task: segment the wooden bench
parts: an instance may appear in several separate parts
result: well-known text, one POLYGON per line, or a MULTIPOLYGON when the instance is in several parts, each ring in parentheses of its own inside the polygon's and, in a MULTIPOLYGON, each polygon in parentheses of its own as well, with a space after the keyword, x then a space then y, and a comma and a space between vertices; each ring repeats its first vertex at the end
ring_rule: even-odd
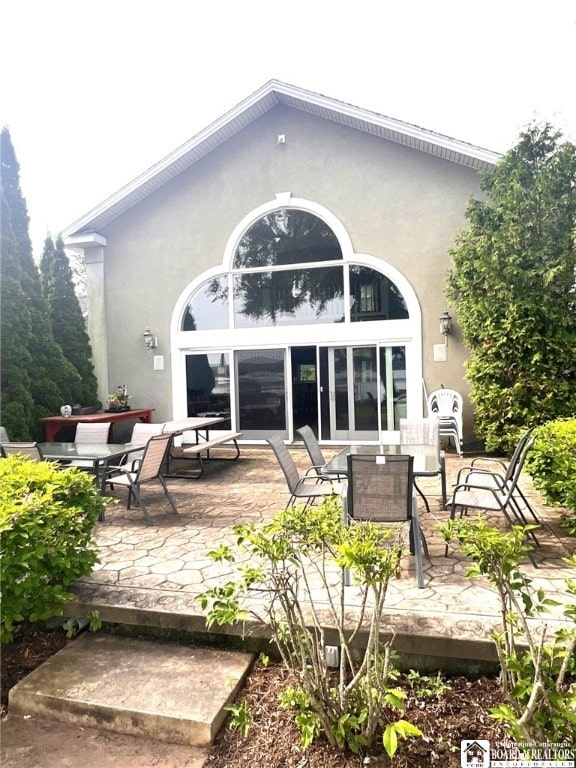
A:
POLYGON ((238 459, 240 455, 240 448, 237 441, 244 433, 238 432, 227 432, 207 440, 200 438, 197 443, 188 444, 184 443, 178 448, 172 448, 170 451, 170 459, 178 461, 189 459, 197 459, 199 463, 199 467, 196 474, 191 474, 187 471, 173 472, 169 476, 175 477, 189 477, 193 479, 199 478, 204 473, 204 459, 211 459, 210 451, 214 448, 222 446, 233 447, 235 451, 235 455, 228 457, 218 456, 218 460, 225 460, 232 461, 238 459))

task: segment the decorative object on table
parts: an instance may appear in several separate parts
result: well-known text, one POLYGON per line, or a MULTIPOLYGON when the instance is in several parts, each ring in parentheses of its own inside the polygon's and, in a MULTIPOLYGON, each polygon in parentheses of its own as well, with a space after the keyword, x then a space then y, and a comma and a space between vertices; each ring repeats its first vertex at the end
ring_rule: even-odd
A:
POLYGON ((69 418, 72 414, 72 406, 70 405, 63 405, 60 410, 61 415, 65 418, 69 418))
POLYGON ((108 406, 107 412, 123 412, 131 410, 128 402, 130 396, 128 393, 127 385, 120 385, 116 392, 109 394, 107 398, 108 406))
POLYGON ((84 406, 77 404, 72 407, 72 415, 86 415, 96 413, 98 412, 98 408, 95 406, 84 406))

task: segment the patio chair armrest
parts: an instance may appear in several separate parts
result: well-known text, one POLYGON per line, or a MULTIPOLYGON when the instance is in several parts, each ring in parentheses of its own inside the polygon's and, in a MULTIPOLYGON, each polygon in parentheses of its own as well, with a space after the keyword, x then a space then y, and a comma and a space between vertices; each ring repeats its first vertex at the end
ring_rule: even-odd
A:
POLYGON ((114 476, 123 475, 130 471, 126 464, 120 465, 106 465, 104 473, 106 478, 110 476, 114 476))
POLYGON ((489 457, 485 457, 479 456, 481 457, 476 457, 471 460, 471 467, 476 468, 476 463, 495 464, 499 465, 500 468, 505 472, 507 468, 504 462, 498 459, 493 458, 489 457))
POLYGON ((503 489, 499 488, 495 488, 487 486, 467 483, 462 483, 454 487, 452 499, 448 503, 449 506, 453 501, 455 496, 459 490, 469 491, 470 490, 474 490, 487 491, 491 493, 495 499, 499 501, 500 499, 497 493, 503 489))
POLYGON ((499 473, 491 471, 487 469, 479 467, 467 466, 468 467, 463 467, 459 470, 456 481, 453 485, 457 485, 466 484, 466 480, 461 477, 466 473, 469 475, 473 473, 476 475, 484 475, 493 477, 499 487, 504 487, 504 479, 499 473))

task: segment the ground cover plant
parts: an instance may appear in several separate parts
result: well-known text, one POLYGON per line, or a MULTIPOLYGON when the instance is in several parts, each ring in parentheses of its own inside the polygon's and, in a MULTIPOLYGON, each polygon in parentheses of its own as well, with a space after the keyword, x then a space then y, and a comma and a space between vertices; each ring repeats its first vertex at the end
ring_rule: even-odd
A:
POLYGON ((61 615, 64 606, 72 596, 68 591, 69 584, 75 579, 89 574, 97 560, 96 546, 92 543, 92 530, 107 501, 99 493, 91 475, 74 468, 63 471, 50 462, 37 462, 17 455, 0 460, 0 576, 2 607, 0 627, 0 639, 4 641, 11 638, 16 624, 26 619, 32 622, 61 615))

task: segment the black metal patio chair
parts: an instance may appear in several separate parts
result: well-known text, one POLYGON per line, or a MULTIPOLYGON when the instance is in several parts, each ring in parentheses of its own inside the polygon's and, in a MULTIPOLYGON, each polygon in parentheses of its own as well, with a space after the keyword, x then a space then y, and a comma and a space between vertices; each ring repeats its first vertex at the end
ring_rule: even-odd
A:
POLYGON ((157 480, 161 485, 174 513, 178 514, 173 498, 170 494, 164 478, 161 473, 162 467, 172 438, 172 434, 163 434, 150 437, 135 471, 126 466, 108 467, 105 484, 112 486, 120 485, 128 489, 127 509, 130 509, 132 495, 147 521, 150 525, 152 521, 141 496, 140 487, 145 484, 157 480))
MULTIPOLYGON (((409 535, 410 550, 415 556, 417 582, 419 588, 424 588, 424 579, 422 561, 424 547, 423 536, 420 526, 413 482, 413 457, 409 455, 380 455, 348 454, 348 484, 343 496, 345 513, 350 522, 370 522, 404 527, 409 535)), ((345 570, 346 582, 350 577, 345 570)))
POLYGON ((286 506, 286 509, 297 501, 304 501, 304 509, 315 502, 319 498, 341 493, 342 489, 339 484, 331 482, 318 483, 317 479, 305 476, 301 477, 294 461, 281 437, 274 435, 267 440, 273 450, 284 475, 291 495, 286 506))
POLYGON ((325 472, 324 467, 326 461, 315 434, 310 426, 306 425, 296 431, 301 436, 313 466, 309 467, 306 474, 315 473, 318 481, 329 482, 341 480, 346 477, 342 473, 334 472, 325 472))

